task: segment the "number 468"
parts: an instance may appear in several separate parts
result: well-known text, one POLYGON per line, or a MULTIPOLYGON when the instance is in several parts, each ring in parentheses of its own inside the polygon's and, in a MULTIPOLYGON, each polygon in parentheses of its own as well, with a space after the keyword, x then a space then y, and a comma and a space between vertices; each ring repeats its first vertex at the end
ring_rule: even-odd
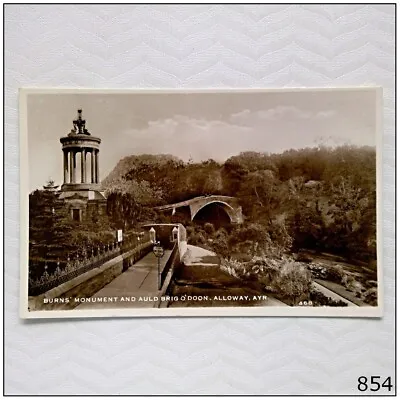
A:
POLYGON ((374 392, 378 391, 382 389, 386 389, 390 392, 393 386, 391 383, 391 377, 387 377, 381 384, 381 380, 384 379, 379 376, 371 376, 369 382, 367 377, 365 376, 360 376, 358 379, 358 390, 362 392, 369 390, 374 392))

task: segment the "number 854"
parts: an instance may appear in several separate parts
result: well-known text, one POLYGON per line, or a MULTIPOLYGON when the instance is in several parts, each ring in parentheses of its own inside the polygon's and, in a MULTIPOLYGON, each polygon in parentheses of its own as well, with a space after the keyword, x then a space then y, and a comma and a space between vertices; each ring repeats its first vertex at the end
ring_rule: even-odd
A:
POLYGON ((373 392, 376 392, 385 389, 390 392, 393 386, 391 383, 391 377, 383 378, 380 376, 371 376, 368 378, 365 376, 360 376, 358 379, 358 390, 362 392, 369 390, 373 392))

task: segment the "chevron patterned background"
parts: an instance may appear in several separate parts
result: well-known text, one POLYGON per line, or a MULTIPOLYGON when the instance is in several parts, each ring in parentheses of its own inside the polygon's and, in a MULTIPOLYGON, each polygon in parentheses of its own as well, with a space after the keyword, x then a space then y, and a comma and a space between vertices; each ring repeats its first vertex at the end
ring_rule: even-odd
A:
POLYGON ((5 394, 357 394, 357 378, 361 375, 394 376, 394 52, 395 6, 332 5, 198 6, 64 6, 6 5, 5 10, 5 147, 6 188, 5 339, 5 394), (264 318, 110 319, 42 321, 22 322, 18 316, 19 288, 19 229, 18 88, 24 86, 69 87, 158 88, 334 86, 376 84, 384 86, 384 181, 383 212, 385 315, 383 319, 264 318))

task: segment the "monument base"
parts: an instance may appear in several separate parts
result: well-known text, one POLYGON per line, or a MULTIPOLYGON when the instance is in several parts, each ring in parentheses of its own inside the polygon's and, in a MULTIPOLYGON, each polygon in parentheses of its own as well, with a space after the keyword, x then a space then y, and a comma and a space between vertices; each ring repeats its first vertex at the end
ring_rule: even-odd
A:
POLYGON ((73 220, 80 221, 87 219, 96 218, 101 215, 105 215, 107 210, 107 200, 104 192, 100 190, 84 189, 78 190, 62 191, 59 197, 61 199, 65 202, 67 208, 70 213, 73 220))

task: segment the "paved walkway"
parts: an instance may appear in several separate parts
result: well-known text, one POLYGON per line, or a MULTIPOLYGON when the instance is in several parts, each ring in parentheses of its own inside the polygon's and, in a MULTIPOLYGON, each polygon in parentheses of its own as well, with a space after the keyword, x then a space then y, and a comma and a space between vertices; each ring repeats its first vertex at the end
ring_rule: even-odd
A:
MULTIPOLYGON (((152 299, 159 295, 158 286, 158 276, 157 259, 152 252, 151 252, 144 257, 96 293, 89 299, 85 302, 80 304, 76 309, 95 309, 118 308, 150 308, 154 307, 156 302, 152 299)), ((160 269, 164 267, 172 250, 165 250, 165 253, 161 260, 160 269)))

